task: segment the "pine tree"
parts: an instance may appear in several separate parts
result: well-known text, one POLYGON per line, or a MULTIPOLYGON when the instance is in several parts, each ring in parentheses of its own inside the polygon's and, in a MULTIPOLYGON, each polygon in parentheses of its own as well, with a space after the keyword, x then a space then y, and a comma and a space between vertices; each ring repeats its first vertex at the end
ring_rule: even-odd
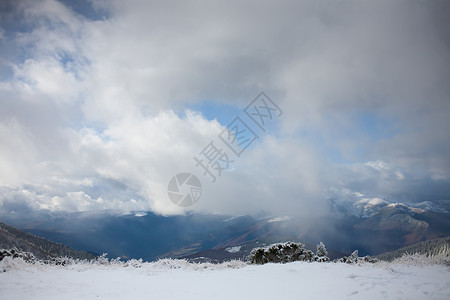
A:
POLYGON ((317 250, 316 255, 320 257, 323 257, 328 255, 328 253, 325 246, 323 242, 320 242, 317 246, 317 250))

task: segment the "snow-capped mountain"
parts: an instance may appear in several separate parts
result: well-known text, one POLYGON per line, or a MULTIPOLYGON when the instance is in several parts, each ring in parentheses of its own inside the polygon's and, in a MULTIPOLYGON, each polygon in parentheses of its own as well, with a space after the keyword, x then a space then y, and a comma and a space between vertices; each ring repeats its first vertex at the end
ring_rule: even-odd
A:
POLYGON ((372 217, 379 213, 383 209, 388 207, 402 210, 406 213, 417 214, 428 212, 441 213, 449 213, 450 201, 433 201, 411 202, 398 202, 391 200, 384 199, 381 197, 373 196, 373 197, 357 192, 352 192, 345 190, 340 190, 338 196, 336 195, 329 196, 329 200, 332 210, 348 215, 352 215, 361 218, 367 218, 372 217))

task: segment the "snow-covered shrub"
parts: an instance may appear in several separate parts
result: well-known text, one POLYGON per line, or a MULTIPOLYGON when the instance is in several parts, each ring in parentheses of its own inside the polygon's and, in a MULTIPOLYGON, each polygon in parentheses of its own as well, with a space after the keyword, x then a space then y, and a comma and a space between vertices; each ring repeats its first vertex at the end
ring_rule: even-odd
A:
POLYGON ((358 250, 355 250, 348 258, 348 263, 357 263, 358 261, 358 250))
POLYGON ((178 259, 164 258, 165 259, 160 259, 155 262, 151 263, 153 267, 153 268, 164 269, 188 269, 191 264, 186 260, 182 259, 178 259))
POLYGON ((315 255, 313 259, 316 262, 328 262, 330 261, 329 257, 325 256, 320 256, 322 257, 315 255))
POLYGON ((377 263, 379 260, 368 255, 364 257, 359 257, 358 254, 358 250, 354 250, 351 255, 347 257, 348 256, 345 256, 339 259, 334 260, 333 262, 338 262, 352 264, 363 262, 372 263, 377 263))
POLYGON ((21 251, 16 248, 13 248, 9 250, 3 249, 0 250, 0 261, 2 261, 5 257, 16 258, 20 258, 29 263, 34 263, 38 260, 37 259, 32 253, 28 252, 21 251))
MULTIPOLYGON (((141 268, 143 263, 143 262, 142 258, 138 259, 132 259, 127 261, 123 263, 124 268, 125 267, 140 268, 141 268)), ((122 264, 120 261, 117 261, 116 264, 122 264)))
MULTIPOLYGON (((123 263, 123 262, 120 257, 116 257, 118 258, 110 259, 109 263, 112 265, 122 265, 123 263)), ((141 258, 140 260, 142 260, 141 258)))
POLYGON ((11 269, 19 269, 26 265, 39 263, 40 262, 32 253, 28 252, 21 251, 16 248, 8 249, 0 249, 0 272, 5 272, 11 269))
POLYGON ((146 263, 151 269, 156 270, 180 269, 185 270, 193 270, 197 271, 208 270, 217 270, 233 268, 232 269, 242 268, 248 265, 244 262, 236 260, 229 261, 218 264, 206 263, 192 263, 184 259, 176 259, 164 258, 166 259, 161 259, 155 262, 146 263))
POLYGON ((416 254, 411 254, 405 253, 402 257, 394 259, 391 263, 399 264, 414 265, 434 265, 436 264, 450 266, 450 257, 445 254, 441 255, 435 255, 431 256, 424 254, 414 253, 416 254))
POLYGON ((366 255, 366 256, 362 258, 364 262, 372 263, 376 263, 380 261, 376 258, 372 257, 368 255, 366 255))
POLYGON ((96 258, 93 262, 96 264, 105 265, 109 264, 109 259, 107 257, 107 253, 103 253, 102 255, 96 258))
POLYGON ((46 263, 56 265, 61 265, 63 266, 76 264, 78 262, 74 260, 74 259, 66 257, 54 257, 56 258, 52 258, 49 260, 44 262, 46 263))
POLYGON ((287 242, 285 243, 275 243, 263 248, 257 248, 253 249, 247 259, 249 263, 256 264, 263 264, 271 262, 280 263, 284 263, 296 261, 314 261, 314 255, 312 251, 304 248, 304 244, 291 242, 287 242))
POLYGON ((359 262, 358 261, 358 250, 354 250, 351 255, 347 257, 348 256, 345 256, 339 259, 334 260, 334 262, 338 262, 351 264, 359 262))
POLYGON ((3 257, 3 258, 0 262, 0 272, 6 272, 10 270, 17 269, 22 269, 26 267, 30 266, 30 263, 25 261, 21 258, 13 258, 9 256, 5 257, 3 257))
POLYGON ((228 268, 234 269, 238 269, 246 266, 248 265, 244 262, 240 260, 230 260, 232 261, 228 261, 215 265, 217 269, 230 269, 228 268))

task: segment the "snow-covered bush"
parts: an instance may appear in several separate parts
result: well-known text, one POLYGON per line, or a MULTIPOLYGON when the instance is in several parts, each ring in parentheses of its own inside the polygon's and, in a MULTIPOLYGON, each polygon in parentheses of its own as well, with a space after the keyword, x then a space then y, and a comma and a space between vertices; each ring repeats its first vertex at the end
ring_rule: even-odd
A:
POLYGON ((44 261, 44 263, 56 265, 63 265, 61 266, 72 265, 76 263, 76 262, 74 259, 66 257, 57 257, 55 258, 51 258, 50 260, 44 261))
POLYGON ((109 264, 109 259, 107 257, 107 253, 103 253, 101 256, 97 257, 94 261, 96 264, 105 265, 109 264))
POLYGON ((291 242, 287 242, 285 243, 275 243, 263 248, 257 248, 253 249, 247 259, 249 263, 254 264, 263 264, 271 262, 280 263, 284 263, 296 261, 314 261, 314 255, 312 251, 304 248, 304 244, 291 242))
POLYGON ((354 250, 351 255, 347 257, 348 256, 345 256, 339 259, 334 261, 335 262, 339 262, 351 264, 359 262, 358 261, 358 250, 354 250))
POLYGON ((32 253, 28 252, 20 251, 16 248, 13 248, 9 250, 5 249, 1 249, 0 252, 0 261, 2 261, 5 257, 16 258, 20 258, 24 260, 25 262, 34 263, 38 260, 37 259, 32 253))
POLYGON ((364 257, 359 257, 358 254, 358 250, 354 250, 351 255, 347 257, 348 256, 345 256, 339 259, 334 260, 334 262, 339 262, 344 263, 353 264, 361 262, 374 263, 378 262, 379 260, 368 255, 364 257))
POLYGON ((13 258, 9 256, 5 257, 3 257, 3 258, 0 262, 0 272, 6 272, 10 270, 17 269, 21 269, 27 267, 31 265, 33 265, 28 262, 25 261, 21 258, 13 258))
POLYGON ((346 262, 351 263, 357 263, 358 261, 358 254, 359 254, 358 250, 354 250, 356 251, 353 251, 351 255, 348 257, 348 261, 346 262))
POLYGON ((372 263, 376 263, 380 261, 376 258, 372 257, 368 255, 366 255, 366 256, 362 258, 364 262, 372 263))
POLYGON ((223 262, 214 266, 217 268, 220 269, 237 269, 245 267, 247 264, 244 262, 240 260, 232 260, 230 261, 223 262))
POLYGON ((153 268, 164 269, 187 269, 190 264, 187 260, 183 259, 179 259, 163 258, 165 259, 160 259, 155 262, 151 263, 153 268))
MULTIPOLYGON (((123 263, 118 260, 119 259, 114 260, 115 264, 123 264, 124 267, 141 268, 143 263, 143 262, 142 258, 138 259, 132 259, 127 261, 123 263)), ((113 262, 113 260, 110 261, 113 262)))
POLYGON ((416 254, 410 254, 406 253, 401 257, 397 258, 392 261, 392 263, 396 264, 417 265, 434 265, 436 264, 450 266, 450 257, 444 254, 442 255, 435 255, 431 256, 424 254, 414 253, 416 254))
POLYGON ((109 259, 105 253, 93 260, 82 259, 76 259, 65 257, 55 257, 45 260, 37 259, 31 253, 19 251, 15 248, 10 250, 0 250, 0 272, 5 272, 10 269, 19 268, 31 264, 46 266, 59 266, 78 269, 83 269, 95 267, 108 267, 138 268, 142 268, 153 271, 158 270, 163 271, 173 269, 194 270, 196 271, 207 270, 233 269, 247 267, 247 263, 241 261, 235 260, 224 262, 220 264, 204 263, 192 263, 184 259, 173 259, 167 258, 152 262, 145 262, 141 259, 131 259, 127 261, 123 261, 119 258, 109 259))

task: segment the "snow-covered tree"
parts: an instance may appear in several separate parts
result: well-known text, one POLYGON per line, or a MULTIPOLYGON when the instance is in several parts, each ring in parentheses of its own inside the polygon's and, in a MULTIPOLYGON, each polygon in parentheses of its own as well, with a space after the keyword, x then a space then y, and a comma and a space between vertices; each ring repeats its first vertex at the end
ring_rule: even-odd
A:
POLYGON ((348 259, 350 263, 357 263, 358 261, 358 257, 359 253, 358 250, 354 250, 348 259))
POLYGON ((323 242, 320 242, 317 246, 317 250, 316 255, 320 257, 327 256, 328 254, 328 253, 325 246, 323 242))
POLYGON ((317 249, 316 254, 314 258, 315 261, 320 262, 327 262, 330 260, 328 256, 327 257, 328 253, 325 246, 323 242, 321 242, 317 245, 317 249))

